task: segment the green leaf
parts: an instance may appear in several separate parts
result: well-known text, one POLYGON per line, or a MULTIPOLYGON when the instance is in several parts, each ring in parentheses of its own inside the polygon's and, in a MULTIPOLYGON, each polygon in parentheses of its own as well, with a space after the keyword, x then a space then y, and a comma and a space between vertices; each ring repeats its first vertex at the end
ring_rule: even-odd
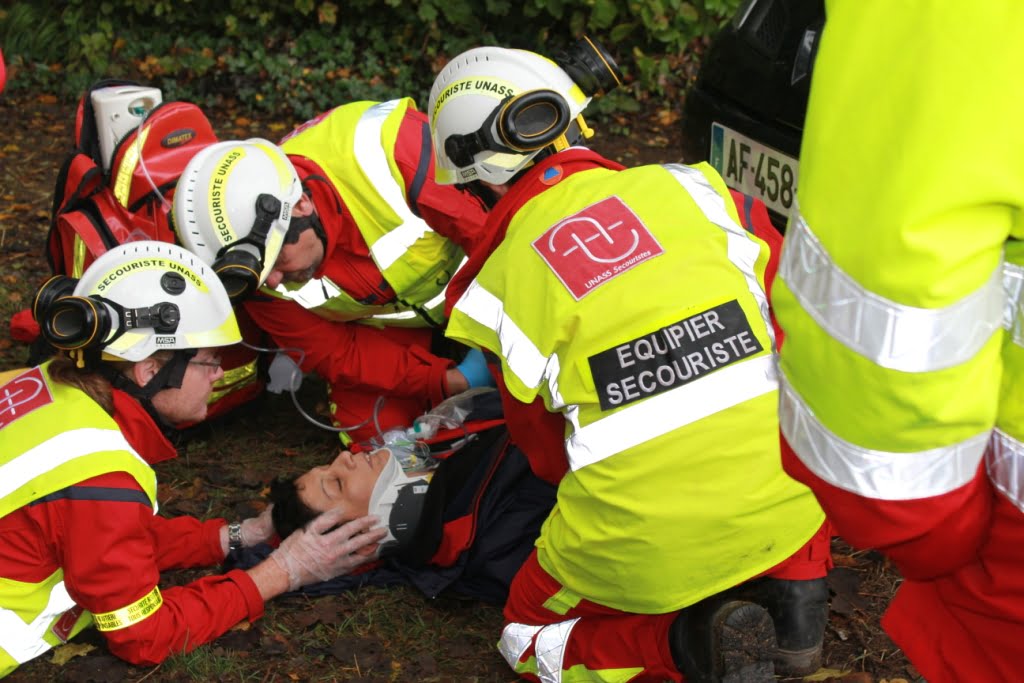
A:
POLYGON ((618 9, 614 0, 595 0, 590 25, 594 28, 604 29, 612 25, 618 13, 618 9))
POLYGON ((682 4, 679 9, 679 16, 687 22, 693 23, 698 21, 700 17, 698 10, 695 8, 693 4, 687 2, 682 4))
POLYGON ((417 13, 424 22, 432 23, 437 20, 438 13, 437 9, 432 4, 424 3, 420 5, 417 13))
POLYGON ((610 41, 614 44, 624 41, 629 34, 636 28, 637 24, 635 22, 619 23, 612 28, 609 34, 610 41))

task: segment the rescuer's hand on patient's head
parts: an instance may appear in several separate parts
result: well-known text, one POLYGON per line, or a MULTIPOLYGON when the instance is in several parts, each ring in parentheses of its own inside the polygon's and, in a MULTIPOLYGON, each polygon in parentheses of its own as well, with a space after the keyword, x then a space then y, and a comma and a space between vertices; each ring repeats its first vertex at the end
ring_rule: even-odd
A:
POLYGON ((301 586, 320 581, 325 581, 346 573, 372 559, 376 544, 386 536, 387 528, 373 528, 380 520, 373 516, 365 516, 335 528, 342 521, 344 514, 343 510, 335 508, 320 515, 304 528, 293 533, 269 556, 289 577, 289 590, 296 590, 301 586))
POLYGON ((251 547, 261 543, 267 542, 275 533, 272 517, 273 504, 269 504, 261 514, 256 517, 246 519, 241 522, 241 535, 243 547, 251 547))

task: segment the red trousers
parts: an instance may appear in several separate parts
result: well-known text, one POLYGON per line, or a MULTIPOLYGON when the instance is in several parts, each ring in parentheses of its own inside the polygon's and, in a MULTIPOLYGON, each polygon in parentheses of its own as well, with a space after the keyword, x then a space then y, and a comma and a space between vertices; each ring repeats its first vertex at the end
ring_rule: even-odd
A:
MULTIPOLYGON (((593 680, 622 681, 682 681, 683 677, 674 664, 669 648, 668 629, 679 612, 649 615, 627 613, 588 601, 566 589, 540 566, 535 550, 514 578, 504 612, 506 623, 499 648, 506 661, 525 679, 537 681, 576 668, 576 674, 584 667, 593 680)), ((780 579, 811 579, 825 576, 832 565, 830 549, 831 526, 827 521, 797 552, 764 574, 780 579)))
POLYGON ((951 573, 932 580, 904 580, 883 620, 883 625, 929 683, 958 683, 964 681, 1024 681, 1024 536, 1024 511, 1018 510, 1003 494, 995 493, 996 499, 988 538, 973 561, 951 573))

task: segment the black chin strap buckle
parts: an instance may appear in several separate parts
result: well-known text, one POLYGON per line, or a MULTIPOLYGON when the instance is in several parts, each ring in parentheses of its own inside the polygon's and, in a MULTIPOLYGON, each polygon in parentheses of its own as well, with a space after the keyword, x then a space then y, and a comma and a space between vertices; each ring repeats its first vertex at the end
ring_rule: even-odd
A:
POLYGON ((273 223, 280 215, 282 206, 281 201, 272 195, 264 193, 261 193, 257 198, 255 205, 255 217, 253 225, 249 235, 257 244, 265 244, 270 228, 273 223))
POLYGON ((158 334, 174 334, 180 322, 180 310, 176 304, 164 302, 148 307, 125 309, 123 315, 125 329, 142 328, 153 328, 158 334))

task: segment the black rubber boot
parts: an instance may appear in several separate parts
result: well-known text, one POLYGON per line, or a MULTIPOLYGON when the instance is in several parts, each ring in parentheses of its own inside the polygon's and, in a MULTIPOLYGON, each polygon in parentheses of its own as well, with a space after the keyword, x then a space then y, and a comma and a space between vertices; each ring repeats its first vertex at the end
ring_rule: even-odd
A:
POLYGON ((775 625, 778 653, 775 661, 777 673, 789 676, 803 676, 817 671, 821 666, 824 631, 828 617, 828 587, 825 578, 806 580, 785 580, 766 577, 751 581, 734 589, 735 597, 757 603, 767 609, 775 625))
POLYGON ((688 683, 771 683, 775 680, 773 662, 776 650, 775 633, 771 618, 766 609, 754 603, 729 599, 721 596, 714 596, 683 610, 669 629, 670 649, 676 664, 688 683))

